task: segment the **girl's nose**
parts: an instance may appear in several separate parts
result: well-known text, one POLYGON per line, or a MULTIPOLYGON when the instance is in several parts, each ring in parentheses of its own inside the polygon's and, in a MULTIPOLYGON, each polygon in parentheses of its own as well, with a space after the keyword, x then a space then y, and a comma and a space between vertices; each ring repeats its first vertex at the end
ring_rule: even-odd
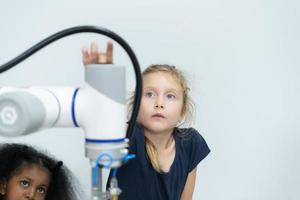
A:
POLYGON ((34 200, 35 192, 34 188, 29 188, 26 192, 26 199, 30 200, 34 200))
POLYGON ((163 96, 159 96, 161 95, 157 96, 157 98, 155 102, 155 109, 163 109, 164 107, 164 101, 163 96))
POLYGON ((155 107, 156 109, 160 108, 161 109, 165 107, 162 105, 156 104, 155 107))

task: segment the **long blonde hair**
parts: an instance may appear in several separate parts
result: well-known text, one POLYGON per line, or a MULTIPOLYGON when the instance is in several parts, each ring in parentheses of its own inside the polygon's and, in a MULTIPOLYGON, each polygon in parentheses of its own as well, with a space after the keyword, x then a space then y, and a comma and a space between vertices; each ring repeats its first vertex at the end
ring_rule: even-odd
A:
MULTIPOLYGON (((178 125, 182 125, 182 124, 187 122, 187 121, 191 120, 194 110, 194 104, 191 99, 189 93, 190 88, 188 87, 186 78, 184 77, 183 73, 174 66, 165 64, 154 64, 156 65, 151 65, 144 70, 142 74, 144 76, 148 74, 160 72, 164 72, 170 74, 176 80, 177 80, 183 91, 183 105, 182 112, 184 116, 184 118, 180 124, 178 125)), ((159 162, 158 153, 154 145, 149 139, 145 137, 145 141, 146 151, 149 159, 154 169, 158 172, 162 172, 162 169, 159 162)), ((131 96, 128 101, 128 113, 130 114, 132 110, 133 104, 134 96, 131 96)))

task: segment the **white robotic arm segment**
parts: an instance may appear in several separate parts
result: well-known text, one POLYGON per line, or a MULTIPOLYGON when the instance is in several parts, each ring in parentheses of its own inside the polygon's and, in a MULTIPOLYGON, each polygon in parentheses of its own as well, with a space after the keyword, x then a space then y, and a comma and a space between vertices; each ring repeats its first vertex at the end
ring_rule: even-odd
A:
MULTIPOLYGON (((68 87, 41 87, 17 88, 5 87, 0 90, 0 134, 7 136, 17 136, 29 134, 45 128, 58 127, 82 127, 85 133, 86 143, 86 156, 95 162, 101 153, 106 153, 112 156, 114 160, 110 167, 117 167, 121 165, 123 157, 127 154, 126 148, 129 142, 125 139, 127 126, 126 121, 126 100, 125 93, 126 89, 125 72, 125 67, 112 65, 91 65, 86 67, 85 82, 84 86, 80 88, 68 87)), ((100 164, 105 165, 107 158, 99 161, 100 164)))
POLYGON ((16 136, 25 135, 36 131, 44 127, 49 127, 53 125, 57 119, 59 114, 59 106, 57 101, 53 95, 46 90, 34 88, 14 88, 10 87, 8 88, 2 88, 0 91, 0 133, 7 136, 16 136))
POLYGON ((109 98, 105 95, 96 90, 87 83, 84 87, 80 88, 77 94, 75 100, 75 112, 76 122, 78 123, 79 127, 83 128, 86 135, 86 140, 91 141, 97 142, 105 141, 109 141, 113 142, 119 140, 124 140, 126 132, 126 106, 109 98))
MULTIPOLYGON (((73 120, 72 111, 72 106, 74 102, 74 95, 77 89, 74 87, 49 87, 45 89, 54 96, 58 103, 59 109, 59 114, 58 118, 53 126, 58 127, 76 127, 73 120)), ((50 105, 48 104, 44 104, 48 107, 50 105)))
POLYGON ((0 133, 6 136, 17 136, 29 134, 46 128, 50 128, 55 126, 60 127, 74 127, 71 112, 72 106, 72 100, 75 88, 71 87, 37 87, 21 88, 5 87, 0 90, 0 133))

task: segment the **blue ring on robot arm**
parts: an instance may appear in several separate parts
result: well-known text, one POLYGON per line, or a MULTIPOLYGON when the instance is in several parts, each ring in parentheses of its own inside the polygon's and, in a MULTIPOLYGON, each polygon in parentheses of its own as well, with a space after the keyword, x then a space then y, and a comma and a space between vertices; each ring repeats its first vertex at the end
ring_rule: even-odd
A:
POLYGON ((124 142, 126 138, 115 139, 105 140, 90 139, 86 138, 85 141, 91 143, 113 143, 124 142))
POLYGON ((75 100, 78 92, 80 88, 76 88, 73 94, 72 99, 71 111, 72 119, 73 123, 75 127, 79 127, 79 126, 76 119, 75 110, 75 100))

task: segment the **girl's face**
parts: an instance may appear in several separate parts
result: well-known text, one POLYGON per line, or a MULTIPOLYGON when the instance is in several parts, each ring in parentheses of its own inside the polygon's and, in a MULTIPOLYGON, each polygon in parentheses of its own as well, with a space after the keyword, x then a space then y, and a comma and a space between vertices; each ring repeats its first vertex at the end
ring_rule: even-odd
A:
POLYGON ((167 131, 172 131, 173 129, 182 118, 183 116, 183 91, 177 80, 170 74, 166 72, 154 72, 143 76, 143 92, 141 104, 139 113, 138 120, 144 127, 144 128, 152 133, 163 133, 167 131))
POLYGON ((26 165, 6 182, 2 187, 4 187, 5 191, 4 198, 6 200, 42 200, 46 198, 46 196, 50 181, 50 175, 48 170, 38 165, 26 165))

